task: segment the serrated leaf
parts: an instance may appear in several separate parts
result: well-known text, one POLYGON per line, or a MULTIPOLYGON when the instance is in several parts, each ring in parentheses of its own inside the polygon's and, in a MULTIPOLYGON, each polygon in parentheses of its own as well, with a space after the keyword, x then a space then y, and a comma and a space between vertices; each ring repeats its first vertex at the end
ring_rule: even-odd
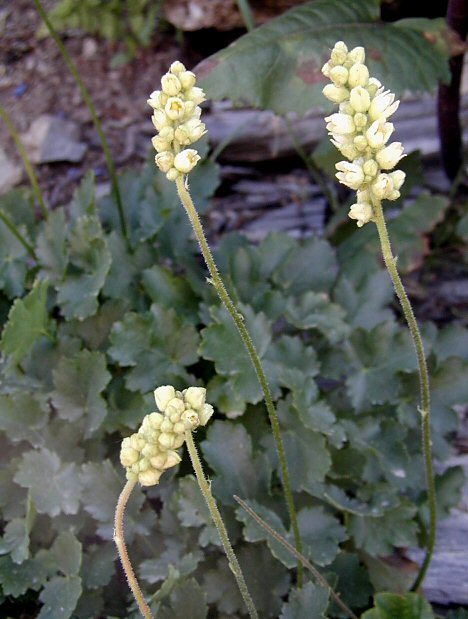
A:
POLYGON ((369 332, 359 329, 353 332, 349 341, 349 357, 353 367, 346 381, 347 387, 352 403, 356 410, 362 410, 365 406, 380 403, 397 401, 398 397, 399 382, 398 373, 414 371, 417 366, 417 360, 409 332, 398 329, 394 323, 389 321, 376 326, 373 330, 369 332))
POLYGON ((74 534, 68 530, 59 534, 55 540, 50 550, 51 557, 57 570, 68 576, 76 576, 79 572, 82 559, 82 546, 74 534))
POLYGON ((32 289, 24 298, 15 300, 10 310, 0 343, 0 349, 5 355, 9 355, 15 364, 19 363, 29 352, 36 341, 40 338, 48 335, 49 320, 46 305, 47 301, 48 281, 37 280, 32 289))
POLYGON ((460 357, 466 361, 468 361, 468 330, 457 323, 443 326, 437 333, 436 339, 433 343, 432 348, 437 357, 439 363, 447 359, 452 356, 460 357))
POLYGON ((107 369, 105 356, 101 352, 83 350, 71 358, 61 358, 56 368, 53 372, 54 384, 54 391, 52 395, 52 401, 60 418, 73 423, 83 420, 85 436, 89 437, 97 430, 104 420, 107 410, 106 404, 101 394, 109 382, 111 377, 107 369))
MULTIPOLYGON (((373 591, 367 571, 364 566, 360 563, 358 556, 349 552, 342 552, 328 569, 338 577, 334 589, 348 606, 355 609, 360 608, 367 608, 373 591)), ((334 608, 338 609, 337 605, 333 604, 334 608)))
POLYGON ((37 619, 69 619, 72 615, 82 591, 81 578, 77 576, 57 576, 48 581, 40 595, 39 598, 43 605, 37 619))
POLYGON ((169 604, 159 610, 158 615, 161 619, 206 619, 208 612, 208 607, 206 603, 206 594, 195 579, 191 578, 176 585, 169 595, 169 604))
POLYGON ((177 515, 181 523, 185 527, 204 527, 199 537, 200 546, 205 547, 210 543, 216 545, 220 545, 220 540, 219 535, 213 522, 208 508, 196 480, 193 476, 186 476, 179 481, 178 489, 172 500, 176 502, 177 510, 177 515))
POLYGON ((436 477, 436 496, 439 519, 447 518, 450 514, 451 509, 459 504, 462 498, 465 481, 464 469, 460 466, 448 468, 443 474, 436 477))
POLYGON ((57 301, 66 319, 76 318, 80 320, 94 314, 97 308, 97 297, 103 286, 111 264, 111 255, 104 238, 100 222, 93 216, 83 216, 77 219, 68 239, 70 250, 68 268, 61 282, 56 283, 57 293, 57 301))
POLYGON ((327 609, 329 601, 329 594, 328 590, 311 582, 307 582, 301 589, 293 589, 290 593, 288 600, 283 606, 281 612, 280 619, 321 619, 326 618, 325 613, 327 609))
POLYGON ((0 554, 9 554, 13 562, 19 565, 29 558, 29 538, 30 528, 25 518, 15 518, 9 522, 5 527, 3 537, 0 542, 0 554))
POLYGON ((54 285, 61 281, 65 273, 67 267, 69 255, 69 249, 67 245, 68 226, 66 220, 64 209, 60 208, 50 212, 47 221, 42 222, 42 227, 37 237, 36 246, 36 254, 38 261, 41 275, 51 281, 54 285))
MULTIPOLYGON (((28 270, 27 261, 29 257, 28 252, 24 246, 12 233, 8 228, 3 221, 0 221, 0 290, 4 291, 5 295, 9 298, 19 297, 23 294, 26 274, 28 270)), ((28 236, 24 226, 20 225, 20 231, 27 238, 28 236)), ((10 220, 12 216, 6 215, 10 220)))
POLYGON ((186 278, 179 276, 173 275, 170 270, 162 266, 156 264, 145 270, 142 275, 142 283, 145 290, 153 302, 168 308, 177 307, 182 316, 186 316, 194 322, 197 322, 196 314, 198 307, 198 301, 186 278))
POLYGON ((73 463, 63 464, 55 452, 44 448, 39 451, 29 451, 24 454, 13 480, 23 487, 30 489, 31 497, 38 512, 47 514, 53 517, 61 513, 70 514, 77 514, 81 493, 81 486, 78 474, 78 467, 73 463))
POLYGON ((24 391, 20 391, 5 395, 0 395, 0 429, 6 433, 10 441, 14 443, 24 440, 28 441, 32 446, 37 447, 41 445, 43 441, 42 432, 48 421, 48 409, 44 402, 28 393, 24 391))
POLYGON ((114 325, 110 338, 111 346, 108 351, 111 358, 122 366, 132 368, 126 375, 126 385, 129 390, 147 393, 162 384, 171 384, 183 388, 192 381, 185 368, 198 360, 197 350, 198 335, 193 325, 189 323, 172 308, 168 309, 154 304, 146 314, 127 313, 122 321, 114 325))
POLYGON ((217 477, 213 480, 212 485, 215 496, 227 505, 236 505, 232 495, 236 494, 243 498, 259 498, 269 493, 271 470, 267 460, 264 454, 254 454, 251 439, 243 425, 216 421, 208 426, 207 438, 200 444, 203 454, 211 468, 217 473, 217 477))
POLYGON ((83 216, 95 214, 95 176, 93 170, 88 170, 80 183, 74 192, 69 209, 71 215, 73 219, 77 219, 83 216))
POLYGON ((40 560, 33 559, 29 559, 20 564, 16 564, 11 560, 10 556, 0 557, 0 583, 4 594, 18 597, 22 595, 29 589, 37 590, 41 587, 47 576, 47 572, 40 560))
POLYGON ((98 589, 107 585, 115 571, 115 544, 110 542, 108 543, 102 543, 98 545, 92 545, 87 548, 83 558, 81 573, 84 588, 89 589, 98 589))
POLYGON ((350 0, 345 3, 338 0, 316 0, 295 8, 240 38, 227 48, 205 60, 195 69, 201 85, 212 99, 231 98, 234 102, 272 110, 280 114, 295 112, 302 115, 313 107, 325 107, 325 102, 321 91, 326 81, 320 71, 336 41, 343 40, 350 47, 361 45, 366 48, 370 73, 383 82, 386 88, 399 94, 407 90, 434 90, 440 78, 448 79, 446 56, 424 36, 424 29, 431 27, 431 20, 420 22, 418 30, 391 23, 380 22, 379 2, 366 0, 350 0), (392 50, 392 63, 388 62, 388 50, 392 50))
POLYGON ((362 615, 362 619, 393 619, 397 617, 403 617, 406 619, 434 619, 434 615, 430 604, 422 597, 415 593, 408 593, 401 595, 394 593, 378 593, 375 597, 374 601, 375 605, 373 609, 369 610, 362 615))
POLYGON ((315 293, 311 291, 306 293, 300 297, 290 299, 287 306, 285 316, 287 321, 298 329, 317 329, 329 340, 331 344, 335 344, 344 339, 349 334, 349 327, 344 321, 345 312, 339 305, 332 303, 326 293, 315 293))

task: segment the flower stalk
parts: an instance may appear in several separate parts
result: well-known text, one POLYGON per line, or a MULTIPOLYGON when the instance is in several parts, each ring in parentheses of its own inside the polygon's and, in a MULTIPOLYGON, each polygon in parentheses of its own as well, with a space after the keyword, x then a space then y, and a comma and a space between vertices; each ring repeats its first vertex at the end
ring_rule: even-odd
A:
POLYGON ((430 433, 430 385, 422 338, 409 300, 398 272, 392 251, 382 208, 382 199, 395 200, 400 197, 400 190, 406 175, 400 170, 391 171, 404 155, 401 142, 387 143, 394 130, 394 125, 387 120, 397 110, 399 103, 394 94, 385 90, 378 80, 370 76, 366 65, 364 48, 358 46, 350 51, 341 40, 333 48, 330 59, 323 67, 321 72, 332 81, 323 90, 324 97, 339 105, 339 112, 325 118, 332 142, 348 161, 342 161, 336 164, 338 181, 357 191, 357 202, 350 207, 349 217, 356 220, 359 228, 373 220, 377 227, 383 258, 393 284, 411 334, 418 361, 420 392, 421 431, 429 508, 429 527, 425 557, 412 589, 417 589, 424 580, 434 551, 437 519, 435 486, 432 459, 432 447, 430 433))

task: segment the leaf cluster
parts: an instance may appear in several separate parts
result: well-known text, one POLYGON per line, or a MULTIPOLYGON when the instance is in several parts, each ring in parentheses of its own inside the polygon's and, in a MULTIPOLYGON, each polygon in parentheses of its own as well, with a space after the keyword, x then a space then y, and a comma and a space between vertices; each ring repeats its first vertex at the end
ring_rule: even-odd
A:
MULTIPOLYGON (((1 342, 3 378, 0 387, 0 429, 2 436, 0 487, 0 574, 1 600, 9 605, 33 604, 41 619, 137 615, 118 568, 112 539, 114 507, 125 478, 117 458, 122 437, 129 435, 153 406, 151 390, 163 384, 206 386, 217 417, 197 435, 205 465, 261 617, 342 617, 320 585, 309 581, 302 590, 292 589, 295 561, 242 511, 233 499, 234 493, 247 501, 273 528, 292 541, 279 480, 279 469, 259 386, 233 324, 205 280, 206 275, 173 186, 150 166, 141 173, 126 172, 119 178, 131 236, 129 248, 119 233, 111 196, 96 202, 93 176, 86 177, 70 205, 36 224, 28 214, 30 196, 18 191, 0 200, 0 206, 18 225, 36 252, 32 261, 8 230, 0 225, 2 259, 0 305, 3 328, 1 342)), ((418 430, 416 362, 409 335, 391 311, 392 288, 373 251, 335 247, 316 236, 300 242, 278 233, 255 246, 239 235, 226 236, 216 249, 216 258, 231 293, 239 304, 267 374, 280 417, 305 553, 357 613, 367 610, 376 587, 394 588, 395 575, 383 560, 399 548, 423 543, 427 516, 423 466, 418 430)), ((185 459, 175 472, 164 475, 160 486, 134 493, 128 508, 126 532, 132 558, 154 609, 162 618, 243 616, 242 603, 202 499, 185 459)), ((454 405, 467 399, 465 331, 455 326, 439 329, 426 324, 425 339, 432 376, 435 454, 441 461, 450 454, 449 436, 458 426, 454 405)), ((205 205, 218 184, 218 168, 207 161, 193 173, 192 190, 196 203, 205 205)), ((454 467, 438 477, 441 515, 458 501, 464 476, 454 467)), ((430 198, 422 198, 393 221, 427 205, 430 198)), ((411 252, 418 240, 404 239, 411 252)))

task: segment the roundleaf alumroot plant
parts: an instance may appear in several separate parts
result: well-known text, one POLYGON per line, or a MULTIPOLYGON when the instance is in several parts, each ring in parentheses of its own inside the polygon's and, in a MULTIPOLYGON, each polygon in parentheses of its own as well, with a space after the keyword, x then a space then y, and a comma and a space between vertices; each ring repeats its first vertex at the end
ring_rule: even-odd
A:
POLYGON ((213 413, 213 407, 205 402, 206 390, 200 387, 190 387, 181 392, 175 390, 174 386, 166 385, 157 388, 154 392, 155 401, 159 412, 153 412, 145 416, 138 431, 122 441, 120 460, 126 471, 127 482, 119 497, 115 515, 114 539, 128 582, 142 615, 147 619, 152 619, 152 613, 144 598, 133 570, 126 547, 123 527, 125 507, 137 482, 144 486, 152 486, 158 484, 162 473, 180 462, 181 458, 176 450, 186 443, 198 483, 217 529, 232 571, 237 581, 240 591, 248 610, 250 617, 256 619, 258 615, 248 590, 239 564, 228 537, 227 531, 203 470, 191 433, 200 426, 205 426, 213 413))
POLYGON ((382 200, 397 200, 400 196, 400 189, 405 179, 405 173, 400 170, 391 171, 403 157, 403 145, 399 142, 387 143, 394 130, 394 125, 387 120, 397 110, 399 103, 394 94, 386 90, 376 78, 370 76, 365 61, 365 51, 363 47, 356 47, 349 52, 344 42, 340 41, 334 45, 330 59, 322 68, 323 74, 333 82, 324 87, 323 93, 326 98, 339 105, 339 111, 326 118, 327 126, 332 142, 347 159, 336 164, 338 181, 357 192, 357 202, 350 207, 349 217, 356 220, 359 228, 370 222, 376 223, 384 261, 391 278, 411 334, 418 358, 421 404, 419 409, 421 416, 424 458, 428 492, 429 514, 429 526, 426 555, 413 588, 417 589, 422 583, 430 563, 434 548, 436 532, 436 503, 430 432, 430 402, 429 379, 422 338, 409 300, 396 267, 396 259, 393 255, 382 208, 382 200))
MULTIPOLYGON (((201 111, 199 104, 205 100, 205 92, 195 85, 197 77, 181 63, 177 61, 170 66, 170 71, 161 78, 161 90, 157 90, 152 93, 148 102, 153 109, 152 121, 158 133, 152 141, 157 153, 155 161, 160 170, 165 173, 168 179, 176 182, 177 190, 190 221, 211 277, 210 281, 235 324, 249 354, 262 389, 272 429, 281 470, 282 485, 295 540, 296 550, 301 553, 302 548, 297 517, 291 488, 290 477, 277 414, 264 370, 242 315, 232 301, 219 273, 204 233, 202 225, 188 189, 187 175, 196 165, 200 157, 195 149, 187 148, 206 133, 205 125, 200 121, 201 111)), ((303 574, 303 565, 298 563, 298 585, 302 586, 303 574)))

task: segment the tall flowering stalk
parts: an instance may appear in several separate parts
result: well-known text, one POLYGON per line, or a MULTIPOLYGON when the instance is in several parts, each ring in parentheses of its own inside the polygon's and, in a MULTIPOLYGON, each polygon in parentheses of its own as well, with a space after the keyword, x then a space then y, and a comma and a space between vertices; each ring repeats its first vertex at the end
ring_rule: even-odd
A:
POLYGON ((394 94, 386 90, 376 78, 370 76, 365 61, 365 49, 357 46, 350 51, 342 41, 335 44, 329 61, 323 66, 322 73, 332 81, 323 90, 324 97, 339 105, 339 111, 326 118, 327 126, 332 142, 347 160, 336 164, 338 181, 357 192, 357 201, 350 208, 349 217, 357 221, 357 226, 361 227, 371 221, 376 224, 384 261, 393 283, 412 337, 418 360, 420 384, 420 407, 423 449, 429 504, 429 528, 426 555, 412 589, 416 589, 422 584, 433 554, 436 534, 436 502, 430 431, 430 402, 429 379, 422 338, 409 300, 396 267, 396 260, 393 255, 382 208, 382 200, 397 200, 400 195, 400 189, 405 179, 405 173, 400 170, 392 171, 404 155, 402 143, 398 142, 387 144, 394 130, 394 126, 388 119, 397 110, 399 103, 394 94))
POLYGON ((186 442, 197 480, 219 534, 231 569, 237 581, 241 594, 252 619, 257 619, 257 613, 243 576, 241 569, 228 537, 227 531, 210 488, 210 484, 205 478, 191 432, 200 426, 206 425, 213 413, 213 407, 206 402, 206 389, 199 387, 190 387, 182 392, 178 391, 171 385, 158 387, 154 392, 155 401, 159 412, 153 412, 145 417, 138 431, 122 441, 120 460, 126 471, 127 482, 118 500, 115 517, 114 539, 128 582, 142 615, 146 619, 152 619, 152 613, 144 598, 133 570, 126 547, 123 527, 125 508, 132 491, 137 483, 143 486, 152 486, 158 484, 161 476, 165 471, 177 465, 182 459, 176 450, 186 442))
MULTIPOLYGON (((200 121, 201 109, 198 105, 206 99, 203 90, 195 85, 196 77, 191 71, 187 71, 183 64, 177 61, 170 66, 170 71, 161 78, 161 90, 154 91, 147 102, 154 110, 152 120, 158 133, 152 141, 157 154, 155 158, 156 164, 169 180, 175 181, 179 196, 189 218, 211 277, 211 282, 214 286, 221 301, 228 311, 238 330, 250 357, 262 389, 273 433, 281 471, 281 476, 285 498, 298 552, 302 549, 298 523, 294 504, 285 452, 280 432, 279 422, 265 373, 243 317, 232 301, 225 287, 217 268, 203 230, 201 222, 188 190, 187 175, 201 159, 196 150, 188 147, 206 133, 205 125, 200 121)), ((298 585, 302 586, 303 572, 303 565, 298 563, 298 585)))

